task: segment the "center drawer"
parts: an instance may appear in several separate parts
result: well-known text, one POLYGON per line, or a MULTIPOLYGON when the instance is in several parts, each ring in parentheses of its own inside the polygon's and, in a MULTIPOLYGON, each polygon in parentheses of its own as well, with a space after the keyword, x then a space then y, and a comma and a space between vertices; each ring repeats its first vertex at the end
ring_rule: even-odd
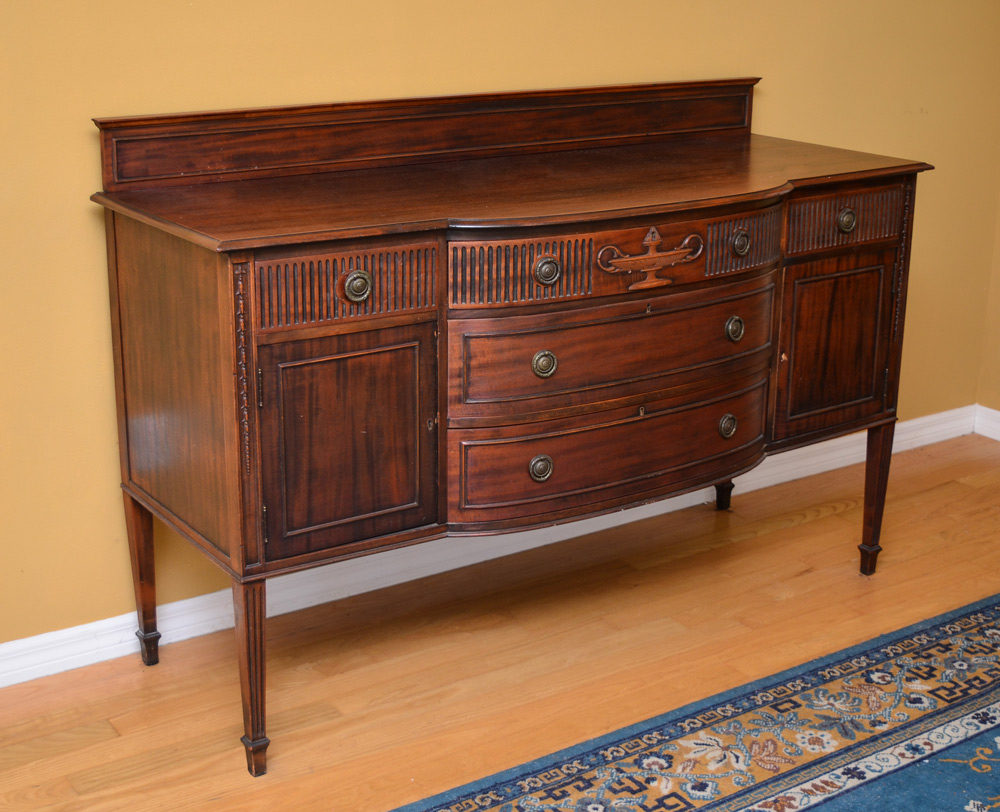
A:
POLYGON ((667 287, 675 288, 715 278, 727 278, 776 264, 780 258, 781 206, 775 205, 724 216, 690 220, 664 220, 600 231, 546 231, 542 234, 488 237, 455 233, 448 243, 448 299, 451 309, 490 309, 530 306, 545 302, 587 299, 610 296, 638 296, 667 287))
POLYGON ((640 501, 708 483, 754 465, 763 455, 767 381, 766 374, 742 380, 742 387, 733 391, 731 383, 720 384, 720 390, 692 402, 652 402, 645 406, 616 409, 583 418, 565 419, 518 426, 448 431, 448 521, 453 528, 466 531, 489 530, 499 523, 535 524, 640 501))
POLYGON ((691 295, 677 294, 644 302, 594 307, 574 312, 481 319, 456 319, 449 322, 449 417, 456 419, 467 417, 507 417, 581 406, 655 391, 717 375, 722 364, 732 373, 742 364, 757 364, 770 351, 774 289, 771 273, 752 281, 721 286, 691 295))

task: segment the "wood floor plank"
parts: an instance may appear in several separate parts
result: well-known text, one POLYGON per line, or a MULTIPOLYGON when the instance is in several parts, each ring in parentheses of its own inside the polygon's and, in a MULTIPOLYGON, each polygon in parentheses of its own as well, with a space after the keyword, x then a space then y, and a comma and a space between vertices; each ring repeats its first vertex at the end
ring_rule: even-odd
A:
POLYGON ((971 435, 897 455, 893 463, 877 574, 858 575, 863 468, 854 466, 748 494, 736 493, 729 512, 701 506, 269 620, 268 636, 269 773, 254 780, 244 770, 238 685, 231 631, 161 646, 161 665, 147 669, 130 657, 0 690, 0 809, 72 812, 158 810, 380 812, 683 705, 1000 592, 1000 443, 971 435))

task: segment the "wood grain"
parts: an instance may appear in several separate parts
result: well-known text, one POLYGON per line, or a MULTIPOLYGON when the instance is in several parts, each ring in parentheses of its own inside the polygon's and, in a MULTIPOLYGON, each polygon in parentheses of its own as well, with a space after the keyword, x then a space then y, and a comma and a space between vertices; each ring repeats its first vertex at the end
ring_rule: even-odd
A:
POLYGON ((748 133, 753 89, 758 79, 745 79, 413 99, 94 120, 101 131, 104 188, 139 188, 329 171, 442 160, 473 156, 499 156, 527 152, 650 141, 690 134, 748 133), (289 125, 297 129, 295 141, 286 138, 289 125))
POLYGON ((691 211, 695 201, 714 209, 727 205, 776 200, 788 192, 790 182, 807 189, 817 178, 839 176, 844 180, 892 177, 930 168, 925 164, 752 134, 747 141, 735 139, 713 142, 709 150, 698 140, 495 159, 485 159, 324 174, 300 178, 266 178, 250 182, 203 184, 194 195, 184 187, 99 193, 91 198, 103 205, 181 235, 191 242, 221 251, 364 237, 377 234, 425 231, 450 226, 476 232, 485 227, 577 224, 616 217, 654 215, 691 211), (504 195, 483 194, 483 189, 504 189, 504 195))
POLYGON ((236 601, 249 765, 255 775, 265 771, 263 586, 256 579, 443 536, 544 525, 639 504, 706 485, 724 485, 772 451, 869 429, 861 572, 874 573, 895 414, 915 177, 927 164, 751 135, 751 79, 332 105, 101 121, 105 189, 93 198, 109 208, 109 268, 124 484, 134 514, 128 522, 145 662, 155 662, 157 638, 147 510, 211 556, 246 593, 236 601), (497 338, 475 364, 455 336, 474 336, 489 321, 497 338), (737 313, 737 300, 759 283, 769 290, 745 313, 737 313), (505 384, 524 372, 530 352, 530 386, 505 384), (454 377, 463 376, 461 404, 455 398, 454 377))
POLYGON ((162 647, 160 665, 148 669, 132 656, 0 690, 0 808, 7 810, 305 810, 381 812, 996 593, 1000 587, 1000 442, 969 436, 895 456, 882 530, 884 565, 875 577, 858 576, 853 545, 862 516, 862 467, 854 466, 742 496, 737 488, 730 512, 700 506, 472 567, 272 619, 269 625, 268 733, 273 737, 266 776, 254 780, 243 769, 234 635, 228 631, 162 647))

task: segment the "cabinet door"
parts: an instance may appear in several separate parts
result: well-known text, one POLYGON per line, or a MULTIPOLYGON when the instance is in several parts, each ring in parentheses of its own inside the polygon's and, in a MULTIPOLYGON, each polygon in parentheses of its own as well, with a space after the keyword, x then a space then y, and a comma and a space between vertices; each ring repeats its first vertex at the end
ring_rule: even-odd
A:
POLYGON ((436 522, 436 398, 434 325, 429 323, 270 345, 261 348, 261 449, 266 559, 273 560, 374 539, 356 547, 378 546, 380 537, 436 522))
POLYGON ((784 272, 773 438, 778 441, 835 429, 879 415, 888 409, 889 349, 892 333, 892 304, 897 251, 889 250, 859 254, 849 254, 788 266, 784 272))

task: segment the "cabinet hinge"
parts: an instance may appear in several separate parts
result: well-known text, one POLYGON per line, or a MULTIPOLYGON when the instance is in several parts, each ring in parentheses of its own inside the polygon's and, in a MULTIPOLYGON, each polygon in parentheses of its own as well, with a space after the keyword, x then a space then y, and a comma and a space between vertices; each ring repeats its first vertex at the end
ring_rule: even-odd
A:
POLYGON ((258 400, 257 401, 258 408, 263 408, 263 376, 262 369, 258 368, 256 372, 256 376, 258 400))
POLYGON ((883 394, 882 398, 883 402, 883 407, 888 398, 889 385, 890 373, 890 369, 887 367, 884 372, 883 387, 883 394))
POLYGON ((263 540, 266 545, 269 541, 268 536, 267 511, 267 506, 263 504, 261 508, 262 530, 263 540))

